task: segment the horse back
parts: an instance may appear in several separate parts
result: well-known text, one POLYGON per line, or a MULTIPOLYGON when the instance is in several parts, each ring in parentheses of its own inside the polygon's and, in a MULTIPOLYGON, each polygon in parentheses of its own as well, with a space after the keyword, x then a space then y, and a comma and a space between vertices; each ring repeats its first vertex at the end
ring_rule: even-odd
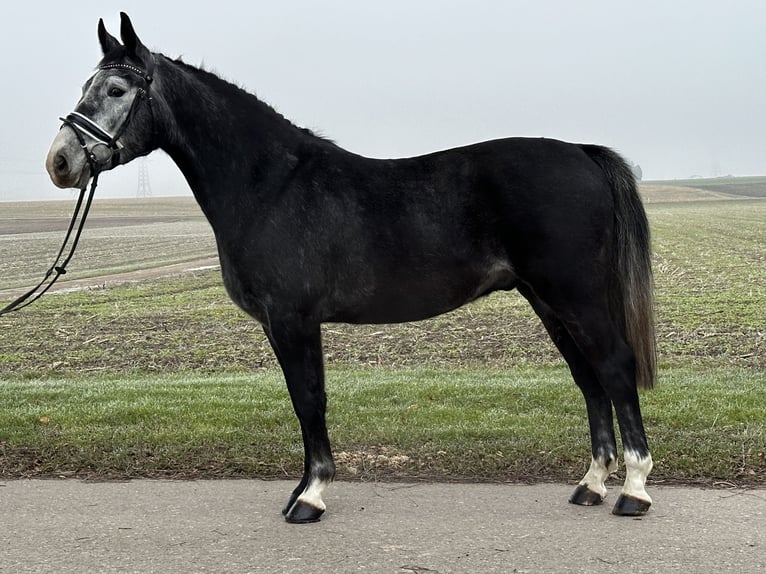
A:
POLYGON ((301 160, 289 181, 272 199, 258 222, 233 244, 249 248, 237 255, 220 250, 225 281, 234 300, 258 318, 265 304, 288 306, 292 311, 312 316, 318 320, 373 323, 416 320, 443 313, 497 289, 513 289, 535 257, 547 257, 553 245, 581 241, 582 225, 573 225, 572 221, 605 219, 609 200, 602 173, 579 146, 554 140, 515 138, 491 141, 413 158, 374 161, 328 146, 301 160))

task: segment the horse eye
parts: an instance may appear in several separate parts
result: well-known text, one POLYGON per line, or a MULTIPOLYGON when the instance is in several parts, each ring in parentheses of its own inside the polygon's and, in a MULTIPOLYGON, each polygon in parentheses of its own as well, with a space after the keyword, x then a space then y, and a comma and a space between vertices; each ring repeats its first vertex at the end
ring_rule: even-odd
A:
POLYGON ((125 94, 125 90, 122 89, 118 87, 111 87, 108 91, 108 95, 111 97, 119 98, 125 94))

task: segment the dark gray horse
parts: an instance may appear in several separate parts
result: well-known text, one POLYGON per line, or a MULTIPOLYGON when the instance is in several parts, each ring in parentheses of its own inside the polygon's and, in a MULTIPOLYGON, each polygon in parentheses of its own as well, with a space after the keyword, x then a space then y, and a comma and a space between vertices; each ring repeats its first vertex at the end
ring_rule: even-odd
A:
POLYGON ((335 470, 325 422, 326 401, 320 326, 323 322, 381 323, 419 320, 449 311, 496 290, 518 289, 539 315, 585 397, 591 432, 592 465, 569 501, 583 505, 599 504, 606 494, 605 479, 617 466, 613 408, 621 431, 627 476, 613 513, 628 515, 644 514, 652 502, 644 486, 652 465, 641 418, 637 387, 652 387, 656 374, 648 223, 631 172, 621 158, 607 148, 542 139, 501 139, 409 159, 382 160, 363 158, 294 125, 252 95, 210 73, 150 51, 139 40, 129 19, 122 13, 121 42, 106 32, 102 21, 97 29, 104 57, 50 148, 46 166, 55 185, 82 188, 97 171, 110 169, 159 148, 167 152, 183 172, 216 237, 225 286, 234 302, 261 323, 281 366, 302 431, 305 454, 304 476, 283 509, 288 522, 317 521, 326 507, 321 497, 335 470))

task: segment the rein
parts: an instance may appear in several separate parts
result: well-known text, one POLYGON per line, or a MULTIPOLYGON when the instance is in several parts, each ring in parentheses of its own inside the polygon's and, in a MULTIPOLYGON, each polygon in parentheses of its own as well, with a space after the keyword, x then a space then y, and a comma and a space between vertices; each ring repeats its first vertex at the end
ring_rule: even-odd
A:
POLYGON ((121 68, 128 70, 140 76, 145 81, 145 88, 139 88, 124 120, 115 133, 111 134, 85 115, 75 111, 62 118, 63 125, 72 129, 84 153, 92 174, 89 193, 87 189, 87 183, 82 187, 62 245, 53 263, 46 272, 42 280, 34 287, 0 310, 0 316, 25 308, 35 302, 53 286, 61 275, 67 274, 66 268, 75 253, 97 187, 99 174, 104 168, 106 163, 119 158, 120 146, 118 140, 130 123, 140 103, 146 100, 151 107, 151 99, 147 93, 152 82, 151 67, 146 71, 131 65, 116 63, 102 66, 98 70, 121 68), (107 146, 108 156, 100 160, 93 150, 100 145, 107 146), (88 148, 85 136, 97 141, 92 147, 88 148), (70 237, 72 241, 67 254, 63 259, 70 237), (72 233, 76 226, 76 231, 72 239, 72 233))

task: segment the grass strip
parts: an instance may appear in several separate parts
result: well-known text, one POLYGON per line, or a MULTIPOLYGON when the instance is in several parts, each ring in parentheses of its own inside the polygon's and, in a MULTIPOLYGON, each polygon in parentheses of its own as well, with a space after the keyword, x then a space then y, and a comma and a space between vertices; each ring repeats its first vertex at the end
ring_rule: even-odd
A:
MULTIPOLYGON (((193 374, 69 377, 34 380, 19 378, 0 381, 0 478, 76 476, 93 479, 119 479, 145 477, 200 478, 235 477, 298 477, 302 467, 300 435, 281 376, 274 370, 253 374, 193 374)), ((333 368, 328 372, 329 426, 341 478, 362 480, 383 479, 476 480, 501 481, 580 480, 590 458, 584 402, 564 367, 530 367, 507 371, 487 369, 411 369, 333 368)), ((655 481, 713 484, 719 482, 758 486, 766 486, 766 387, 763 373, 749 369, 663 367, 658 388, 643 394, 643 412, 656 466, 651 479, 655 481)))

